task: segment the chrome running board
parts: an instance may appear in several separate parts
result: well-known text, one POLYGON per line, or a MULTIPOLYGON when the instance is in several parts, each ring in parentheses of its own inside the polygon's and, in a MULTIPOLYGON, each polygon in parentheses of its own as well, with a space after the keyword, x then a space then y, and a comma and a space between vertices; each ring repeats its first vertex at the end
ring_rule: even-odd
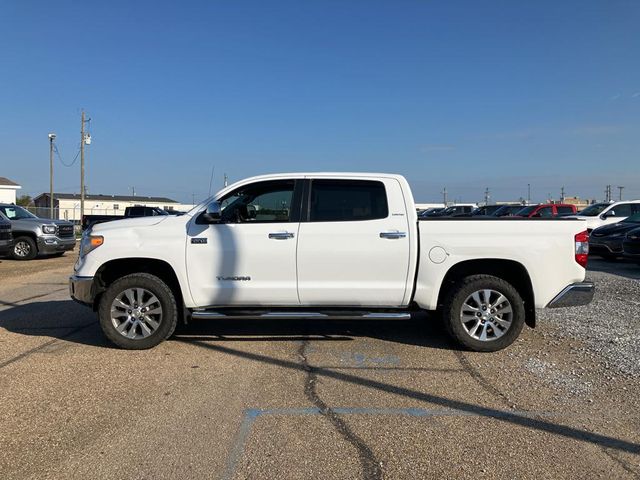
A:
POLYGON ((230 311, 224 312, 213 310, 195 310, 191 312, 192 319, 247 319, 251 318, 264 319, 316 319, 339 320, 353 320, 357 319, 368 320, 407 320, 411 318, 410 312, 385 312, 341 311, 331 312, 295 311, 230 311))

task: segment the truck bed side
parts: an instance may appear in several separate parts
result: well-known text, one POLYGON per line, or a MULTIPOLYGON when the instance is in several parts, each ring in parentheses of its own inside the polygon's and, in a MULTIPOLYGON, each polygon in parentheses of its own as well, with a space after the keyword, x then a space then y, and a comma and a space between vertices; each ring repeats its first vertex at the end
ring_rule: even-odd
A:
MULTIPOLYGON (((519 277, 530 277, 535 307, 543 308, 570 283, 584 281, 585 271, 575 260, 575 235, 587 229, 584 221, 557 219, 542 220, 520 219, 473 220, 469 219, 433 219, 419 222, 420 254, 414 300, 421 308, 432 310, 437 308, 442 285, 448 272, 455 266, 460 269, 477 267, 482 270, 473 273, 494 273, 497 265, 513 265, 519 277), (485 265, 490 271, 483 272, 485 265)), ((525 283, 528 278, 520 278, 525 283)))

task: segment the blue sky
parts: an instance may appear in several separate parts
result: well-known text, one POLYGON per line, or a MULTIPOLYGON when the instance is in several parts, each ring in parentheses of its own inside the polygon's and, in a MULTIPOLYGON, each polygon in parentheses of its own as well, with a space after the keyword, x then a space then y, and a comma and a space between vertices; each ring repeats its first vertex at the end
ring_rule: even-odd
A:
MULTIPOLYGON (((624 197, 640 197, 640 4, 635 0, 571 1, 447 1, 390 0, 117 2, 15 1, 4 2, 0 23, 0 175, 19 181, 30 195, 48 191, 48 132, 55 131, 63 160, 70 163, 78 149, 81 107, 91 118, 93 141, 87 150, 87 184, 90 192, 124 194, 134 185, 138 194, 168 196, 185 202, 206 197, 211 169, 215 165, 214 189, 221 185, 223 171, 233 180, 260 173, 287 171, 382 171, 406 174, 419 201, 438 201, 445 185, 452 199, 480 201, 487 186, 496 201, 526 196, 526 183, 531 183, 533 200, 541 200, 565 186, 567 194, 602 198, 605 184, 625 185, 624 197)), ((79 191, 79 165, 68 168, 56 161, 56 191, 79 191)))

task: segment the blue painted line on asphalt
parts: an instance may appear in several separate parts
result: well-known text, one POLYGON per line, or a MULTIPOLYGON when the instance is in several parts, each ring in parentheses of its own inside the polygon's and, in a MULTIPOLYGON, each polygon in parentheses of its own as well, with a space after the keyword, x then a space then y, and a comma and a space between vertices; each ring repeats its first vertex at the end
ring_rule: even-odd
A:
MULTIPOLYGON (((231 480, 235 474, 239 463, 244 453, 247 440, 251 432, 254 423, 260 416, 298 416, 321 415, 320 409, 315 407, 306 407, 302 408, 287 408, 249 409, 245 410, 242 421, 232 447, 222 480, 231 480)), ((451 416, 462 417, 481 417, 476 413, 453 409, 429 409, 413 407, 405 408, 338 407, 330 410, 339 415, 375 415, 388 416, 431 417, 451 416)), ((503 411, 505 416, 511 416, 516 415, 528 418, 561 416, 561 414, 546 412, 514 411, 503 411)), ((500 414, 493 418, 499 418, 500 414)))

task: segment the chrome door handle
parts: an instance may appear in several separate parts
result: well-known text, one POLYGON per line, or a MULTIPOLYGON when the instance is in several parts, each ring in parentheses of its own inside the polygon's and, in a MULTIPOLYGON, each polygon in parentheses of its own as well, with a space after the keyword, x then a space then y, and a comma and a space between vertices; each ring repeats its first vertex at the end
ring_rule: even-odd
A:
POLYGON ((393 231, 381 232, 379 233, 380 238, 392 239, 396 239, 405 238, 406 236, 406 232, 402 232, 395 230, 397 231, 393 231))
POLYGON ((287 239, 294 238, 294 233, 286 232, 275 232, 267 234, 270 239, 286 240, 287 239))

